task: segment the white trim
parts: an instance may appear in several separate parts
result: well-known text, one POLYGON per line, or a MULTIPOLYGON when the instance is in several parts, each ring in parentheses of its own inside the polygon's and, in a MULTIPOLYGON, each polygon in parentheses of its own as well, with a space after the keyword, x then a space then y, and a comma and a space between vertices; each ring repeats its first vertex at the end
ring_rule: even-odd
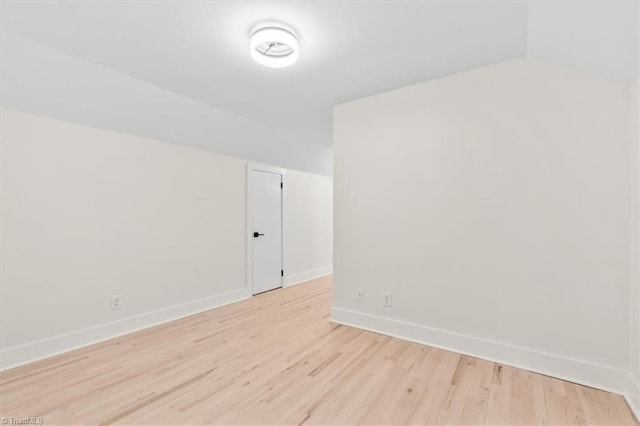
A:
POLYGON ((223 293, 209 297, 157 310, 88 328, 83 329, 36 341, 0 350, 0 371, 26 364, 107 340, 189 316, 251 297, 245 288, 223 293))
POLYGON ((323 277, 326 275, 331 275, 333 272, 333 266, 329 265, 321 268, 315 269, 297 274, 289 275, 284 276, 284 287, 290 287, 293 285, 299 284, 318 278, 323 277))
POLYGON ((338 323, 427 345, 523 369, 619 394, 626 394, 628 375, 625 370, 553 354, 533 350, 437 329, 430 328, 417 324, 340 308, 333 307, 331 311, 331 322, 338 323))
MULTIPOLYGON (((246 283, 246 287, 253 296, 253 234, 252 215, 253 209, 251 197, 252 191, 252 171, 258 171, 267 172, 281 175, 281 182, 285 188, 285 184, 286 169, 265 164, 252 162, 247 162, 246 183, 247 181, 245 198, 246 204, 246 272, 245 277, 246 283)), ((281 194, 281 269, 284 270, 284 201, 286 192, 283 187, 281 194)), ((281 278, 281 286, 284 286, 284 278, 281 278)))
POLYGON ((330 265, 325 267, 319 268, 301 273, 290 275, 285 275, 284 280, 284 286, 288 287, 305 282, 331 274, 332 274, 334 268, 330 265))
POLYGON ((624 393, 624 397, 629 406, 634 413, 637 420, 640 420, 640 382, 633 377, 630 372, 628 375, 628 384, 626 392, 624 393))

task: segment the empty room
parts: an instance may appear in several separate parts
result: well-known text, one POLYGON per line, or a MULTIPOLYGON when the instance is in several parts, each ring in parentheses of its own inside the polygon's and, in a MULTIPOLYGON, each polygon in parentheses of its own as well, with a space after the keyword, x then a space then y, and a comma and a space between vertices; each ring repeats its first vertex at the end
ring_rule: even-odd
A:
POLYGON ((640 0, 413 0, 227 0, 0 0, 0 425, 106 424, 327 425, 640 425, 640 0))

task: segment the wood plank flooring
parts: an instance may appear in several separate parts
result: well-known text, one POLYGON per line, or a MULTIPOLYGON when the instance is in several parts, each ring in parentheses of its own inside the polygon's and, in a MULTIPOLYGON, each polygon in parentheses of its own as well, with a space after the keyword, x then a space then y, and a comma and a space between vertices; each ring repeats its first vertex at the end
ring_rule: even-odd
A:
POLYGON ((248 300, 216 309, 4 372, 0 374, 0 415, 7 417, 41 416, 45 423, 228 424, 525 424, 577 424, 637 425, 635 418, 621 396, 510 367, 328 322, 331 299, 331 277, 326 277, 309 283, 266 293, 248 300))

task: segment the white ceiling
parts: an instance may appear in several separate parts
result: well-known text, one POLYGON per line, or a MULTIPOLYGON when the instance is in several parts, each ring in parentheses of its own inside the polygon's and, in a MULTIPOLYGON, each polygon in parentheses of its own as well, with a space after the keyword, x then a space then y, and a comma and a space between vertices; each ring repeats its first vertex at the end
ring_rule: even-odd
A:
POLYGON ((527 55, 591 73, 619 83, 628 83, 638 78, 638 45, 640 36, 638 21, 640 9, 638 0, 614 1, 578 1, 574 0, 564 1, 533 1, 529 2, 527 45, 527 55))
MULTIPOLYGON (((225 114, 256 124, 256 129, 275 129, 267 139, 283 138, 297 141, 331 147, 332 105, 399 87, 509 59, 531 55, 581 69, 622 83, 638 77, 638 1, 565 2, 479 1, 109 1, 2 1, 1 26, 5 31, 69 54, 69 58, 59 61, 54 82, 60 80, 73 56, 211 107, 218 121, 225 114), (285 21, 298 32, 301 49, 299 62, 287 69, 268 69, 252 62, 248 51, 249 29, 260 20, 285 21)), ((11 70, 15 87, 11 99, 28 110, 27 100, 19 99, 25 91, 16 84, 28 85, 17 65, 11 70)), ((135 128, 144 124, 130 122, 115 129, 148 136, 154 131, 135 128)), ((31 67, 56 68, 42 60, 43 54, 34 46, 31 67)), ((14 43, 12 60, 17 61, 24 42, 14 43)), ((39 101, 38 112, 61 107, 39 101)), ((68 72, 67 80, 82 79, 82 72, 68 72)), ((75 102, 97 102, 78 94, 75 102)), ((167 140, 188 138, 174 128, 175 137, 167 140)), ((129 104, 129 115, 142 113, 129 104)), ((256 137, 258 130, 245 137, 256 137)), ((205 137, 215 135, 214 128, 205 137)), ((104 71, 92 70, 96 76, 104 71)), ((189 138, 197 138, 193 130, 189 138)))
POLYGON ((332 148, 296 139, 287 133, 252 121, 246 118, 178 94, 10 33, 0 31, 0 103, 2 107, 93 127, 187 146, 259 162, 321 174, 330 175, 332 166, 332 148))
POLYGON ((508 2, 326 1, 108 1, 94 2, 27 1, 3 3, 2 26, 5 30, 178 93, 270 126, 274 126, 295 134, 301 139, 331 146, 331 107, 338 103, 410 84, 524 55, 525 51, 527 8, 524 2, 508 2), (299 62, 289 69, 268 69, 252 62, 248 50, 250 27, 264 19, 279 19, 294 27, 299 35, 301 50, 299 62))

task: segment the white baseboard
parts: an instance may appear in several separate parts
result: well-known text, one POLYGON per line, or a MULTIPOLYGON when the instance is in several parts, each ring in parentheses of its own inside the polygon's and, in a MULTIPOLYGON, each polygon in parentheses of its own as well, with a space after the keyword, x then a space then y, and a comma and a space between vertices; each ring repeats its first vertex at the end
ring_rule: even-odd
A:
POLYGON ((0 350, 0 371, 26 364, 106 340, 188 316, 245 299, 251 297, 250 291, 244 288, 189 302, 134 316, 88 328, 0 350))
POLYGON ((625 399, 638 420, 640 420, 640 381, 636 379, 630 374, 628 376, 628 385, 627 390, 624 394, 625 399))
POLYGON ((333 271, 333 267, 330 265, 328 266, 301 273, 290 275, 285 276, 284 281, 284 286, 287 287, 302 283, 307 281, 331 274, 333 271))
POLYGON ((417 324, 335 307, 331 311, 331 321, 338 323, 451 351, 531 371, 615 393, 626 395, 628 375, 625 370, 533 350, 427 327, 417 324))

